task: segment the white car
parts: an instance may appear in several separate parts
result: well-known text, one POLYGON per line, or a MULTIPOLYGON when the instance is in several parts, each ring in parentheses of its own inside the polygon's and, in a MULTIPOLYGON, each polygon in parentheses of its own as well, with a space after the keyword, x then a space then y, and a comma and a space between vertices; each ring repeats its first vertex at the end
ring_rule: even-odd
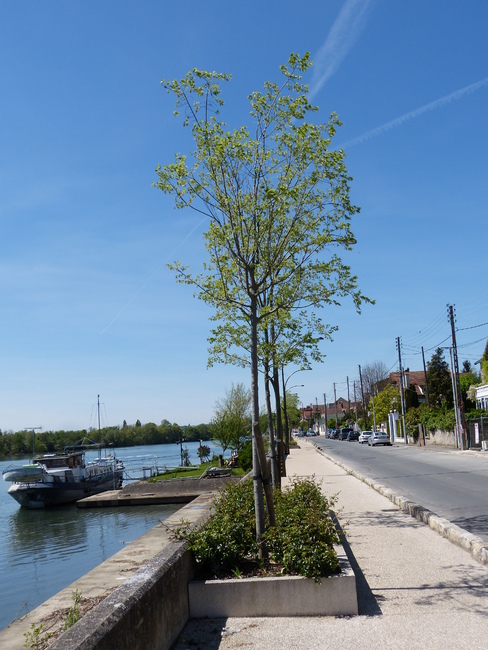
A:
POLYGON ((360 445, 361 444, 367 443, 369 438, 373 433, 372 431, 364 431, 360 433, 358 441, 360 445))
POLYGON ((386 445, 391 446, 391 443, 389 435, 383 432, 373 432, 371 436, 368 439, 368 445, 372 446, 379 445, 386 445))

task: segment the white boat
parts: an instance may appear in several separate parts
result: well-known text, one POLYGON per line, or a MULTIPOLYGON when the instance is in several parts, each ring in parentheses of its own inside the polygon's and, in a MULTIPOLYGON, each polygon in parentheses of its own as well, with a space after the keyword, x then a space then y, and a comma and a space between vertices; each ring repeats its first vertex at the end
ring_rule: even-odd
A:
POLYGON ((47 507, 74 502, 80 499, 109 490, 119 489, 122 484, 124 466, 122 462, 113 455, 101 456, 101 449, 100 445, 79 444, 67 449, 61 454, 48 454, 34 458, 31 466, 25 466, 25 473, 23 468, 17 468, 17 474, 12 468, 11 473, 4 472, 4 479, 13 482, 7 492, 23 507, 34 509, 47 507), (85 450, 96 447, 99 452, 98 458, 89 461, 85 461, 85 450), (37 470, 28 475, 27 467, 39 467, 41 472, 37 470))
POLYGON ((32 482, 41 478, 43 474, 43 468, 37 463, 33 464, 27 464, 20 467, 9 467, 2 472, 2 475, 5 481, 12 482, 32 482))

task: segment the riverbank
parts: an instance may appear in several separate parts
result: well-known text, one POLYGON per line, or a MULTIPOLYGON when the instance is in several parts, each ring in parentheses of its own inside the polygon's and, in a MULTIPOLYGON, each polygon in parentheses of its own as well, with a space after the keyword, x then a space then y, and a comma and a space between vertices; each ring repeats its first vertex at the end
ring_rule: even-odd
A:
MULTIPOLYGON (((96 607, 130 579, 134 580, 140 570, 154 562, 154 571, 158 571, 159 563, 163 560, 159 556, 166 551, 171 554, 175 544, 171 538, 171 529, 180 525, 182 520, 197 521, 208 513, 212 501, 217 490, 235 477, 226 477, 218 479, 172 479, 155 482, 140 481, 119 490, 115 502, 122 506, 127 505, 132 498, 136 504, 138 498, 145 501, 148 499, 155 503, 163 497, 173 503, 179 499, 190 500, 188 504, 101 564, 74 582, 28 614, 0 632, 0 647, 15 650, 23 649, 26 639, 25 634, 30 634, 37 626, 42 625, 41 635, 50 634, 57 636, 62 633, 65 620, 73 603, 73 594, 78 591, 81 595, 80 610, 84 616, 96 607)), ((101 507, 99 502, 91 507, 101 507)))

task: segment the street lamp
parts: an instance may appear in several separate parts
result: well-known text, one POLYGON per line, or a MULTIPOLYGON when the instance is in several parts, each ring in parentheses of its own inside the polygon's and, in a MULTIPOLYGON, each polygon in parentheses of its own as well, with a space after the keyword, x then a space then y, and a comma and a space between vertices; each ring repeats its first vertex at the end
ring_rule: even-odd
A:
MULTIPOLYGON (((286 407, 286 386, 291 377, 295 374, 299 372, 311 370, 313 369, 309 367, 307 368, 301 368, 295 371, 289 375, 285 382, 284 373, 284 366, 282 366, 282 373, 283 395, 283 402, 285 421, 285 453, 289 455, 290 440, 290 436, 288 420, 287 412, 286 407)), ((302 385, 296 385, 299 386, 304 386, 302 385)))
MULTIPOLYGON (((286 390, 285 388, 283 398, 283 403, 285 423, 285 442, 286 452, 288 455, 289 451, 290 437, 289 430, 289 426, 287 410, 286 403, 286 390)), ((301 385, 294 385, 289 388, 290 392, 294 387, 305 387, 302 383, 301 385)))

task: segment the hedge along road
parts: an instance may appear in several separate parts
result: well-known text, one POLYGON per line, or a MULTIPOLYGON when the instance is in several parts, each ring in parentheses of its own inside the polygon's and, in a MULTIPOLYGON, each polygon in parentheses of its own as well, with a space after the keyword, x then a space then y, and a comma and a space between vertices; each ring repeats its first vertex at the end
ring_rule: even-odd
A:
POLYGON ((353 442, 326 439, 322 437, 316 437, 311 440, 329 456, 358 473, 374 480, 404 497, 422 506, 488 542, 488 452, 459 451, 455 449, 436 447, 421 447, 399 443, 392 446, 370 446, 353 442))

